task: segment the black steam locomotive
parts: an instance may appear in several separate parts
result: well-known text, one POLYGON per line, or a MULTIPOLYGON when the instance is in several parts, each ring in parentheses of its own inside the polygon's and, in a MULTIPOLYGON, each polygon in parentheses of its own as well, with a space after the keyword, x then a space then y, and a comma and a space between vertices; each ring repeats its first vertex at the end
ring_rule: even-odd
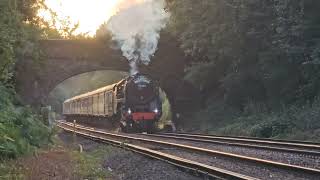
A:
POLYGON ((123 132, 154 132, 156 129, 156 123, 160 118, 162 114, 162 103, 159 94, 159 87, 156 81, 152 80, 149 76, 142 74, 136 74, 120 81, 119 82, 72 98, 67 100, 63 104, 63 113, 67 121, 71 121, 76 120, 84 123, 93 124, 111 124, 114 126, 119 126, 123 132))

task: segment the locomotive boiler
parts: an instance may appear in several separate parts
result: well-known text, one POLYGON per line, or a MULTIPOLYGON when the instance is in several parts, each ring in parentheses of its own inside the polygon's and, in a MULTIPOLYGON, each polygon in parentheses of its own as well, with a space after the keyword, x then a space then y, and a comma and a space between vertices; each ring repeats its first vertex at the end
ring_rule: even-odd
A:
POLYGON ((144 74, 135 74, 137 75, 130 76, 118 82, 78 96, 72 98, 67 100, 63 103, 63 114, 66 120, 69 121, 77 120, 78 122, 90 124, 96 124, 109 126, 117 126, 124 132, 154 132, 156 129, 156 124, 162 114, 162 103, 159 94, 159 87, 157 81, 152 80, 150 77, 144 74))

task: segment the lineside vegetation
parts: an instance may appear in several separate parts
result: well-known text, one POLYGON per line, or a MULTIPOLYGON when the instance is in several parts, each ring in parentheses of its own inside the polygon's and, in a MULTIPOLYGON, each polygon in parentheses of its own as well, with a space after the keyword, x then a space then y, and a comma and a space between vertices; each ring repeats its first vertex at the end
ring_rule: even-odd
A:
POLYGON ((36 63, 40 58, 40 53, 33 47, 37 47, 36 41, 41 38, 56 37, 61 37, 60 33, 35 15, 40 8, 46 8, 42 0, 26 0, 22 1, 16 0, 1 0, 0 3, 0 161, 4 160, 8 158, 14 158, 24 154, 30 153, 39 147, 46 145, 50 142, 51 136, 51 132, 48 127, 43 124, 41 116, 37 115, 31 107, 26 107, 20 102, 19 97, 15 92, 15 78, 14 67, 16 62, 24 59, 18 59, 25 53, 31 53, 33 56, 36 63))
POLYGON ((239 1, 229 0, 202 0, 196 3, 192 0, 168 1, 168 8, 172 15, 169 31, 178 38, 186 54, 192 56, 194 60, 190 64, 185 78, 201 90, 203 97, 203 110, 195 114, 195 118, 192 120, 194 128, 213 133, 248 135, 263 137, 278 137, 320 140, 320 124, 319 117, 320 63, 320 15, 317 11, 320 7, 320 1, 314 0, 303 1, 299 0, 243 0, 239 1))

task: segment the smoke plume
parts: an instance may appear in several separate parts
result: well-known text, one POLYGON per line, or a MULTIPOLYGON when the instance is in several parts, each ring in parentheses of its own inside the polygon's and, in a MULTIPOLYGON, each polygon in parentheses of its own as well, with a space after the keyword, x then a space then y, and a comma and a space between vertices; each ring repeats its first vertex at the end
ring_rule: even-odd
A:
POLYGON ((134 74, 138 72, 138 64, 141 63, 147 65, 151 62, 151 58, 157 50, 158 42, 160 36, 160 32, 166 25, 169 19, 170 15, 169 13, 165 11, 165 0, 123 0, 118 6, 118 11, 115 15, 110 18, 107 25, 107 29, 111 32, 112 36, 112 40, 116 41, 124 56, 128 59, 131 69, 131 74, 134 74))

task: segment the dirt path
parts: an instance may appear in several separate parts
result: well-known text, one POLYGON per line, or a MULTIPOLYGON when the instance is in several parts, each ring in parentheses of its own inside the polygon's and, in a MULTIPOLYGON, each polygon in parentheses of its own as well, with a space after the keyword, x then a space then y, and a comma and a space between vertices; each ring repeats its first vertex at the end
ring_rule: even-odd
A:
POLYGON ((72 159, 70 155, 66 149, 62 147, 55 147, 49 150, 40 152, 34 156, 24 157, 17 160, 15 164, 16 169, 20 169, 22 174, 25 174, 23 179, 32 180, 44 180, 48 179, 53 180, 69 180, 78 179, 73 173, 73 166, 72 159))

